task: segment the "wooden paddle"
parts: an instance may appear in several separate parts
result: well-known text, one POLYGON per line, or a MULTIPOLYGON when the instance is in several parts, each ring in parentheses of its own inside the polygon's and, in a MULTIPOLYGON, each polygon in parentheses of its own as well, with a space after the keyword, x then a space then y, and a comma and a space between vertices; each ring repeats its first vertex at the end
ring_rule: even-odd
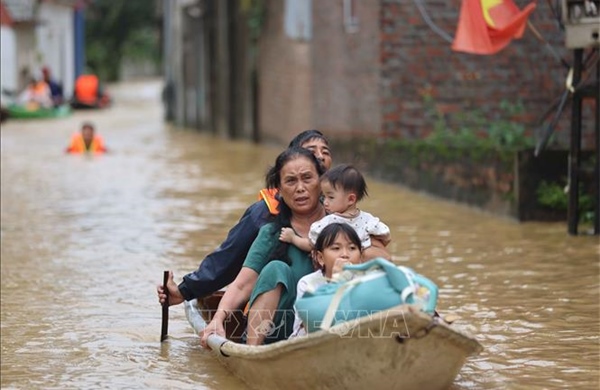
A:
POLYGON ((167 286, 169 275, 169 270, 164 271, 163 280, 163 288, 165 293, 167 297, 165 301, 162 306, 162 319, 161 336, 160 341, 163 342, 167 338, 168 334, 169 307, 169 294, 167 286))

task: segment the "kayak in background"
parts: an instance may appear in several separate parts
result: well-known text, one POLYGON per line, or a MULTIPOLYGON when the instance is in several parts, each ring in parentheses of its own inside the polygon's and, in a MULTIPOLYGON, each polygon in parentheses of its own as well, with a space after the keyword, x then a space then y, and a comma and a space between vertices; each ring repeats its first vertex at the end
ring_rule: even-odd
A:
POLYGON ((34 119, 55 118, 59 118, 69 116, 71 113, 71 108, 67 105, 62 105, 51 108, 45 108, 37 106, 28 105, 24 106, 23 105, 11 104, 6 109, 8 118, 13 119, 34 119))

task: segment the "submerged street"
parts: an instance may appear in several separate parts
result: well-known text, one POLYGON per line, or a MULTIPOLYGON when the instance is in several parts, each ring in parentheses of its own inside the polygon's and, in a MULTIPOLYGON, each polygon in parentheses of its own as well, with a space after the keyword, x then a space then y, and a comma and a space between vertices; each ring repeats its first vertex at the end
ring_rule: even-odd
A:
MULTIPOLYGON (((183 305, 170 307, 169 340, 160 344, 161 308, 156 299, 155 285, 162 282, 163 270, 172 269, 176 280, 195 269, 204 255, 218 246, 249 204, 255 201, 264 181, 264 174, 281 148, 216 138, 205 133, 175 128, 163 122, 163 110, 160 100, 161 80, 117 84, 109 89, 115 100, 113 107, 102 111, 77 111, 69 118, 27 121, 9 120, 1 125, 1 389, 41 388, 46 389, 235 389, 246 388, 201 347, 185 318, 183 305), (93 157, 66 155, 64 149, 83 121, 92 121, 111 153, 93 157)), ((597 389, 600 385, 598 368, 600 363, 600 248, 597 237, 566 235, 566 222, 521 224, 367 178, 370 196, 359 207, 382 218, 392 231, 391 253, 398 264, 407 265, 433 280, 440 288, 439 312, 457 314, 456 327, 475 336, 485 350, 467 361, 452 389, 555 388, 597 389)))

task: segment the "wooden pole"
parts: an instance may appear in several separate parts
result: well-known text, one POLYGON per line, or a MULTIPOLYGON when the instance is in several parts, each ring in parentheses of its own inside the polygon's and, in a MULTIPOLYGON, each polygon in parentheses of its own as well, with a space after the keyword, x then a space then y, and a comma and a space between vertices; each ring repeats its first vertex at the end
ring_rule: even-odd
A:
POLYGON ((167 286, 169 275, 169 270, 164 271, 163 280, 163 288, 167 297, 165 301, 162 306, 162 317, 161 336, 160 341, 162 342, 167 339, 168 333, 169 307, 169 296, 167 286))
POLYGON ((594 200, 595 204, 594 211, 595 209, 594 224, 594 235, 600 235, 600 60, 596 64, 596 78, 595 113, 595 135, 596 157, 596 163, 594 177, 595 182, 593 194, 595 193, 594 200))
MULTIPOLYGON (((569 159, 569 183, 568 216, 568 233, 574 235, 578 235, 579 209, 579 194, 581 142, 582 112, 582 95, 576 90, 573 94, 571 124, 571 141, 569 159)), ((583 49, 575 49, 574 53, 573 74, 572 85, 577 88, 581 79, 583 63, 583 49)))

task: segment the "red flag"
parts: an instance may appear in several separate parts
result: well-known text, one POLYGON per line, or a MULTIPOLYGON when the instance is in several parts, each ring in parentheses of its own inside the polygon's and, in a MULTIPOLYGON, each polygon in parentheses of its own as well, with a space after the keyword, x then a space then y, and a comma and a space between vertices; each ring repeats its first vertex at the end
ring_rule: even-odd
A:
POLYGON ((522 37, 528 17, 537 5, 533 1, 521 10, 510 0, 463 0, 455 38, 452 46, 452 50, 484 55, 494 54, 508 45, 512 39, 517 39, 522 37))

